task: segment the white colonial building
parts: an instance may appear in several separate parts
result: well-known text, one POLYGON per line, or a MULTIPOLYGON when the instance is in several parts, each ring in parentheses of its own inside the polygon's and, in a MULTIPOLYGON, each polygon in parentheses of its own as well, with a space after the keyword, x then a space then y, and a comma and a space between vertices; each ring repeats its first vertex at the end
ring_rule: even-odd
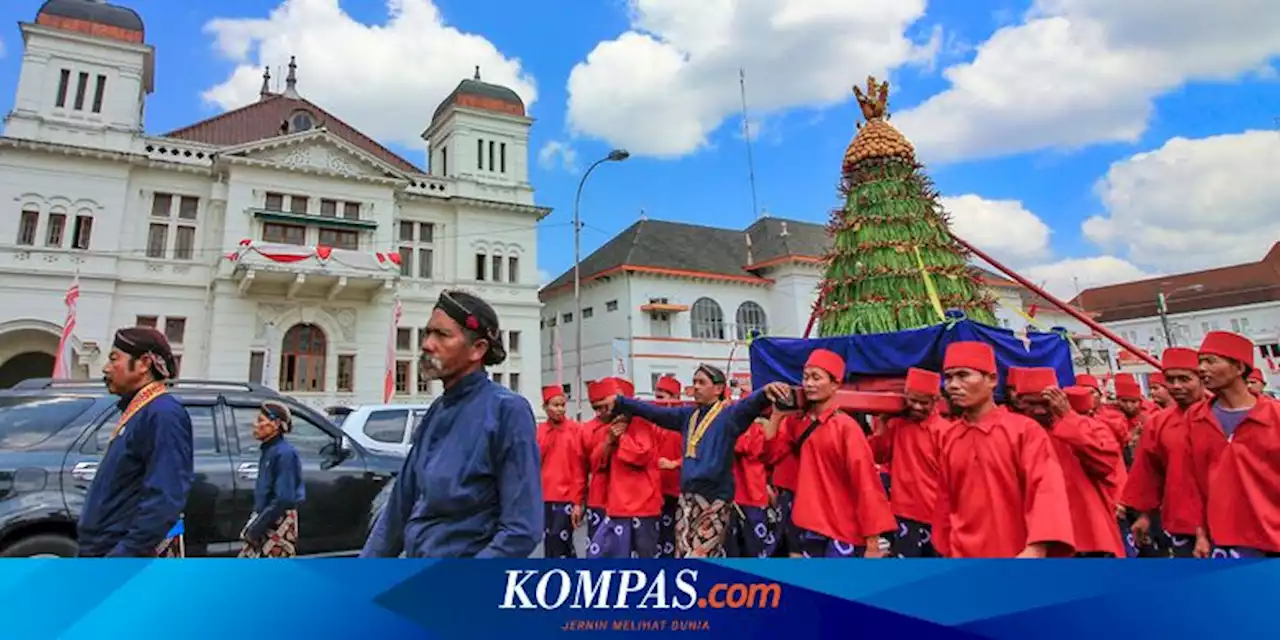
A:
MULTIPOLYGON (((1197 347, 1210 330, 1227 330, 1247 336, 1257 345, 1256 363, 1272 387, 1280 383, 1280 243, 1276 243, 1262 259, 1256 262, 1094 288, 1082 292, 1073 302, 1133 345, 1156 356, 1167 346, 1197 347), (1157 305, 1162 294, 1165 300, 1168 337, 1157 305)), ((1121 352, 1117 365, 1120 369, 1136 373, 1150 373, 1151 367, 1137 357, 1121 352)))
POLYGON ((23 379, 50 375, 66 313, 63 294, 78 277, 81 291, 72 345, 75 376, 97 376, 116 328, 138 324, 163 329, 180 355, 181 377, 264 382, 315 406, 380 402, 396 298, 404 309, 395 337, 395 401, 422 401, 434 388, 416 376, 417 336, 442 288, 462 287, 491 301, 499 315, 512 358, 492 372, 495 378, 536 399, 540 374, 535 225, 549 210, 535 205, 528 172, 528 133, 532 122, 514 91, 480 81, 479 69, 440 104, 422 134, 430 149, 429 170, 423 171, 301 95, 293 62, 283 92, 273 92, 266 76, 258 102, 158 137, 144 133, 144 111, 154 85, 154 49, 145 43, 143 21, 131 10, 88 0, 48 0, 32 23, 20 24, 25 44, 14 106, 0 141, 0 201, 10 213, 0 220, 0 388, 23 379))

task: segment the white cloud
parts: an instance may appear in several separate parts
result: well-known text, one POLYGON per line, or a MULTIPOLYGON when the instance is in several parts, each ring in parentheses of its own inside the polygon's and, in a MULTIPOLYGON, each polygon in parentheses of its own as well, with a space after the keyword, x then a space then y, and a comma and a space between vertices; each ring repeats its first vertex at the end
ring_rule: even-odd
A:
POLYGON ((538 275, 540 287, 544 287, 550 283, 553 279, 552 274, 548 271, 544 269, 538 269, 538 275))
POLYGON ((1080 258, 1069 258, 1026 268, 1020 271, 1021 275, 1042 286, 1050 293, 1064 300, 1070 300, 1078 292, 1093 287, 1102 286, 1146 278, 1153 275, 1124 259, 1113 256, 1100 256, 1080 258))
POLYGON ((677 158, 707 145, 707 136, 729 118, 740 115, 739 68, 745 68, 750 111, 760 115, 796 106, 833 104, 849 99, 851 86, 871 74, 881 77, 906 62, 927 62, 935 56, 941 37, 937 29, 927 45, 914 44, 903 32, 925 14, 925 0, 712 0, 628 0, 632 29, 612 40, 601 42, 571 72, 568 81, 568 123, 572 133, 599 138, 640 155, 677 158))
POLYGON ((559 167, 570 173, 577 172, 577 151, 567 143, 560 141, 552 140, 545 143, 538 152, 538 165, 546 170, 551 170, 559 167))
POLYGON ((1090 217, 1083 225, 1085 235, 1100 246, 1122 250, 1132 261, 1166 271, 1185 271, 1260 260, 1280 235, 1280 131, 1250 131, 1199 139, 1173 138, 1156 150, 1139 154, 1113 164, 1094 189, 1107 210, 1107 215, 1090 217))
POLYGON ((1015 266, 1046 258, 1050 252, 1050 228, 1038 216, 1024 208, 1021 202, 1014 200, 988 200, 976 195, 969 194, 956 197, 943 197, 938 200, 951 217, 953 230, 961 237, 1001 261, 1007 261, 1015 266))
POLYGON ((264 64, 276 68, 287 63, 291 55, 297 55, 300 93, 369 135, 385 142, 397 142, 420 148, 420 133, 427 128, 434 109, 462 79, 471 77, 477 64, 485 81, 510 87, 530 106, 536 99, 535 82, 517 59, 506 56, 485 38, 447 25, 432 0, 387 0, 388 18, 384 24, 361 24, 342 11, 337 0, 285 0, 265 18, 220 18, 210 21, 204 29, 216 38, 215 48, 238 65, 223 82, 204 91, 204 99, 226 110, 258 100, 264 64))
POLYGON ((0 58, 3 58, 5 55, 5 49, 3 40, 0 40, 0 58))
POLYGON ((997 30, 980 48, 972 61, 950 67, 944 72, 952 87, 912 109, 898 114, 894 121, 928 160, 942 161, 1000 155, 1044 148, 1073 149, 1100 142, 1134 142, 1145 132, 1156 98, 1191 81, 1230 81, 1250 72, 1266 73, 1268 61, 1280 53, 1280 14, 1273 0, 1224 0, 1210 6, 1197 0, 1036 0, 1021 24, 997 30))

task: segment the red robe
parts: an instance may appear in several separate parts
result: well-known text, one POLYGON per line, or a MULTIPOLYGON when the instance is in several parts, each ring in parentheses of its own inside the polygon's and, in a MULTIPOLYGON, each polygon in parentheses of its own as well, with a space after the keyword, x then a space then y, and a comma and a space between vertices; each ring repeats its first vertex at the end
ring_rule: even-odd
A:
POLYGON ((1205 526, 1211 540, 1218 547, 1245 547, 1271 553, 1280 553, 1280 401, 1260 396, 1229 440, 1212 412, 1210 399, 1189 407, 1187 418, 1189 427, 1192 471, 1202 496, 1197 513, 1197 526, 1205 526))
MULTIPOLYGON (((798 482, 792 516, 793 523, 798 527, 853 546, 865 546, 868 537, 897 531, 897 524, 876 471, 872 452, 860 425, 850 415, 834 410, 828 410, 819 417, 822 423, 801 446, 798 482)), ((792 423, 789 434, 801 435, 813 420, 807 416, 795 416, 785 420, 792 423)))
POLYGON ((1197 526, 1200 501, 1199 489, 1192 474, 1190 461, 1187 412, 1175 405, 1161 411, 1148 423, 1141 436, 1123 493, 1121 503, 1134 509, 1145 512, 1160 510, 1162 527, 1168 532, 1186 536, 1194 535, 1197 526))
POLYGON ((940 437, 940 481, 936 514, 933 520, 933 543, 942 556, 961 558, 992 558, 1016 556, 1032 543, 1048 544, 1051 557, 1073 555, 1075 542, 1067 491, 1051 438, 1042 426, 999 405, 973 425, 961 419, 940 437))
POLYGON ((583 459, 582 464, 589 476, 586 507, 596 509, 606 509, 609 482, 609 473, 608 468, 597 468, 592 459, 592 454, 598 445, 604 442, 608 429, 608 424, 597 419, 593 419, 582 425, 581 430, 583 459))
MULTIPOLYGON (((657 434, 659 441, 659 457, 674 461, 678 466, 682 463, 684 452, 683 436, 680 432, 663 429, 658 429, 657 434)), ((680 496, 680 466, 670 470, 660 470, 661 489, 663 496, 676 497, 680 496)))
POLYGON ((771 479, 775 488, 788 490, 794 493, 797 485, 799 470, 799 459, 792 450, 792 444, 797 434, 791 434, 792 419, 784 419, 780 424, 777 432, 772 440, 766 441, 764 455, 765 463, 772 467, 771 479))
POLYGON ((542 423, 537 427, 536 437, 541 459, 541 477, 544 502, 568 503, 581 506, 586 497, 586 480, 582 463, 582 442, 579 424, 565 418, 560 424, 553 424, 548 421, 542 423))
POLYGON ((605 507, 606 515, 612 518, 643 517, 660 517, 663 502, 660 473, 657 467, 658 445, 657 427, 644 420, 633 418, 625 432, 620 435, 611 456, 605 457, 606 438, 601 438, 591 453, 593 469, 608 472, 607 494, 605 507))
POLYGON ((759 423, 754 423, 736 440, 733 471, 735 484, 735 503, 741 506, 763 508, 768 506, 769 498, 767 490, 767 479, 765 465, 765 444, 764 431, 759 423))
POLYGON ((1110 553, 1119 558, 1125 557, 1125 547, 1116 523, 1116 501, 1119 495, 1118 472, 1124 468, 1116 463, 1122 460, 1121 450, 1109 427, 1100 421, 1072 412, 1060 419, 1049 431, 1067 491, 1076 551, 1081 552, 1110 553))
POLYGON ((1120 409, 1113 405, 1108 404, 1102 406, 1096 410, 1093 416, 1111 428, 1114 437, 1120 444, 1122 448, 1128 443, 1137 424, 1123 413, 1120 409))
POLYGON ((890 418, 882 431, 873 435, 869 440, 877 463, 885 467, 892 463, 894 483, 890 498, 893 512, 896 516, 925 524, 931 523, 934 512, 938 487, 938 462, 937 445, 941 432, 953 424, 935 413, 919 423, 903 418, 890 418))

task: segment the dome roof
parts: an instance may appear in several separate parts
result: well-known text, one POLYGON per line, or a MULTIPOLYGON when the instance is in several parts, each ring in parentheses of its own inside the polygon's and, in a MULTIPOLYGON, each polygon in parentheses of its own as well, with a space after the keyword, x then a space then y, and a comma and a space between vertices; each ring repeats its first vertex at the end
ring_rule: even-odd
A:
MULTIPOLYGON (((38 12, 37 23, 48 23, 40 19, 47 17, 61 18, 110 27, 123 30, 141 33, 145 31, 143 20, 134 10, 124 7, 105 3, 99 0, 47 0, 38 12)), ((51 26, 62 26, 55 21, 51 26)))
POLYGON ((479 67, 473 79, 464 79, 437 108, 432 118, 433 122, 442 116, 449 106, 453 105, 525 117, 525 105, 517 93, 508 87, 480 81, 479 67))

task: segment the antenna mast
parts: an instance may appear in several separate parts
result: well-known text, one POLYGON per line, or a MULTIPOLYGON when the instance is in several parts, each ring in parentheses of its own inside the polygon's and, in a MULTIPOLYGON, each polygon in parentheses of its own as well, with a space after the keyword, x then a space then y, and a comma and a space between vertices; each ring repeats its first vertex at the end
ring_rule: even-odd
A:
POLYGON ((745 69, 739 68, 743 126, 743 132, 746 145, 752 206, 752 213, 753 219, 758 219, 761 215, 758 207, 751 134, 748 116, 747 102, 745 84, 745 69))

